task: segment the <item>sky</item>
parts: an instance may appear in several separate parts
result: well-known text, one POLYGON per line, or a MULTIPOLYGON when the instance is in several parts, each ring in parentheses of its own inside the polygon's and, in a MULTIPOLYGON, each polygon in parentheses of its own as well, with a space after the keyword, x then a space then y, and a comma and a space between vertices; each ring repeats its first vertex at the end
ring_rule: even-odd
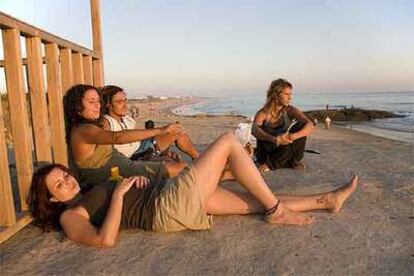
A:
MULTIPOLYGON (((214 1, 168 1, 102 0, 101 5, 104 49, 105 83, 122 86, 130 93, 137 95, 158 94, 170 95, 175 94, 222 95, 264 93, 272 80, 283 76, 293 83, 295 90, 304 93, 330 93, 408 91, 414 91, 414 1, 382 0, 288 1, 214 1)), ((0 10, 30 24, 90 48, 92 43, 89 0, 0 0, 0 10)))

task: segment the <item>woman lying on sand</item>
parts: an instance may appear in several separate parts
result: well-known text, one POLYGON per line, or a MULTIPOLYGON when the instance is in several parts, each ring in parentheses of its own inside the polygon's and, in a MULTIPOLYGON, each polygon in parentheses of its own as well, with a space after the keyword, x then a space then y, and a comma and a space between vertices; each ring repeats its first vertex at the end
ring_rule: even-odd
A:
POLYGON ((212 225, 211 215, 248 214, 264 214, 266 222, 273 224, 304 225, 312 223, 314 219, 299 212, 320 209, 325 209, 335 213, 339 212, 343 204, 357 187, 357 176, 349 184, 331 192, 306 196, 275 196, 265 182, 249 156, 233 134, 224 134, 219 138, 191 165, 182 171, 177 177, 162 181, 150 181, 142 176, 127 178, 117 184, 101 182, 83 195, 77 181, 66 167, 59 165, 49 165, 38 170, 33 177, 28 199, 30 211, 35 220, 44 230, 61 227, 70 240, 90 246, 101 247, 109 247, 114 245, 120 229, 129 228, 140 228, 145 230, 169 232, 187 229, 194 230, 210 229, 212 225), (240 184, 245 187, 248 193, 234 192, 218 187, 219 179, 228 160, 232 173, 240 184))
POLYGON ((112 147, 115 144, 123 144, 135 142, 159 135, 164 136, 177 136, 184 135, 182 126, 179 124, 171 124, 164 127, 147 130, 139 129, 133 129, 117 131, 104 130, 102 127, 103 116, 101 110, 101 99, 100 95, 95 87, 88 85, 75 85, 67 91, 63 99, 65 116, 66 130, 66 139, 70 149, 73 160, 79 170, 80 177, 81 181, 86 180, 107 180, 110 176, 111 168, 117 166, 121 175, 126 177, 130 176, 141 175, 152 178, 166 178, 176 176, 187 164, 184 162, 165 162, 133 161, 112 147))

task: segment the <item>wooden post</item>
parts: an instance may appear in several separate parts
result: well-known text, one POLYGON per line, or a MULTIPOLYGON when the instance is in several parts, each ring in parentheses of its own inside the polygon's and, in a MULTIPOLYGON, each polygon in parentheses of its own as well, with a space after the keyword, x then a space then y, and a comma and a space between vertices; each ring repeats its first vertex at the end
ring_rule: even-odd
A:
POLYGON ((91 19, 93 39, 93 48, 94 54, 99 57, 93 60, 93 65, 94 85, 100 87, 104 86, 104 76, 103 57, 102 36, 101 19, 100 4, 100 0, 90 0, 91 8, 91 19))
POLYGON ((31 37, 26 39, 27 64, 28 72, 28 83, 30 96, 30 100, 32 112, 32 117, 35 145, 35 149, 37 161, 52 161, 51 148, 51 141, 47 107, 43 71, 43 67, 41 43, 41 39, 38 37, 31 37))
POLYGON ((73 84, 73 73, 72 58, 72 54, 71 49, 67 48, 63 48, 65 49, 61 49, 60 53, 61 73, 62 73, 61 78, 62 83, 61 88, 62 92, 63 90, 63 95, 73 84))
POLYGON ((59 49, 56 43, 46 44, 46 55, 47 77, 48 88, 49 106, 50 119, 52 131, 52 139, 54 162, 66 165, 68 164, 67 146, 65 138, 65 129, 63 108, 62 101, 62 94, 61 73, 59 65, 59 49))
POLYGON ((26 95, 24 90, 23 71, 20 43, 20 32, 16 29, 8 29, 2 31, 3 35, 4 54, 6 77, 6 83, 10 107, 11 123, 15 150, 16 164, 19 186, 20 204, 23 211, 27 209, 26 199, 30 185, 33 169, 33 165, 31 143, 29 133, 30 132, 28 119, 28 115, 26 107, 26 95))
POLYGON ((83 67, 84 79, 84 83, 89 85, 93 85, 93 76, 92 61, 92 57, 87 55, 85 56, 83 56, 83 67))
POLYGON ((0 101, 0 211, 0 226, 10 226, 16 223, 16 220, 14 204, 9 171, 7 150, 5 134, 4 129, 4 123, 2 109, 2 104, 0 101))
POLYGON ((82 54, 80 53, 73 53, 72 56, 73 73, 73 77, 74 85, 77 84, 83 84, 84 82, 84 72, 82 54))
POLYGON ((97 87, 102 87, 104 86, 103 71, 102 73, 103 67, 101 60, 95 59, 93 61, 93 76, 94 86, 97 87))

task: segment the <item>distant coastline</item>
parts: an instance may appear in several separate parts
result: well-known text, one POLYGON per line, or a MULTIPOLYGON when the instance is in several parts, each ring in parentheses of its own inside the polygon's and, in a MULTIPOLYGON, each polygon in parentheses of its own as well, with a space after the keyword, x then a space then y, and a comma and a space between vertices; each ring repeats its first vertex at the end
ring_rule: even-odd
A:
MULTIPOLYGON (((310 94, 298 94, 294 99, 294 105, 309 113, 307 113, 311 119, 317 118, 320 123, 325 119, 326 113, 324 109, 327 103, 329 103, 329 114, 333 124, 343 127, 383 137, 411 143, 414 143, 413 134, 414 113, 412 111, 414 92, 398 92, 394 95, 389 93, 369 93, 336 95, 310 94)), ((259 95, 246 96, 199 98, 194 103, 178 106, 170 111, 177 116, 188 116, 192 117, 233 116, 240 117, 246 120, 252 119, 254 114, 264 102, 264 98, 259 95)))

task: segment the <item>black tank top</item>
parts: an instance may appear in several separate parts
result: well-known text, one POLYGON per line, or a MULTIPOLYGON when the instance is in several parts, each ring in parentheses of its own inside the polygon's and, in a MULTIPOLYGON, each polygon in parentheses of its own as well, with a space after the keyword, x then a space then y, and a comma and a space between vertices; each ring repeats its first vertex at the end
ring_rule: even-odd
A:
MULTIPOLYGON (((155 214, 155 208, 156 200, 160 193, 166 181, 167 180, 161 180, 157 181, 152 181, 148 186, 143 189, 139 189, 134 186, 124 195, 120 227, 121 229, 134 228, 139 228, 145 230, 152 230, 153 219, 155 214)), ((112 181, 107 181, 95 186, 88 192, 84 195, 79 194, 72 200, 66 203, 67 207, 72 208, 78 206, 82 206, 88 213, 92 224, 99 227, 103 224, 105 218, 111 202, 112 195, 117 184, 112 181)))
POLYGON ((270 122, 270 118, 266 118, 263 123, 262 126, 260 126, 262 130, 271 135, 276 136, 286 132, 288 127, 291 123, 291 119, 288 113, 289 107, 288 109, 283 111, 280 117, 277 121, 275 125, 271 125, 270 122))

